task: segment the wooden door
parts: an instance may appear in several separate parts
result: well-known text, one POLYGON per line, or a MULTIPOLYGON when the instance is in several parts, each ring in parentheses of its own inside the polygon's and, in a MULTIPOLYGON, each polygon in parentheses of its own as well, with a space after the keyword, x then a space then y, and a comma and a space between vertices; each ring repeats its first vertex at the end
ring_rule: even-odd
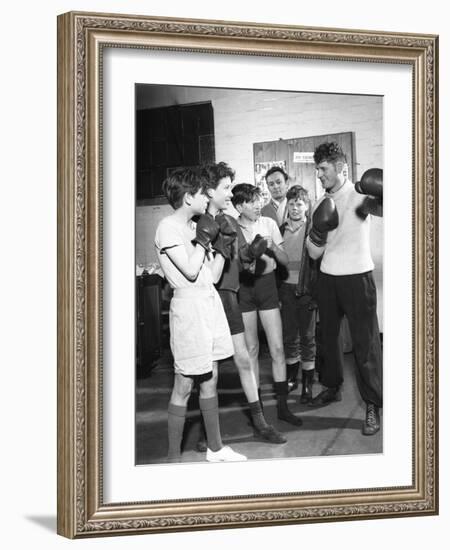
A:
POLYGON ((307 189, 313 201, 320 197, 320 188, 317 184, 315 165, 312 156, 314 151, 317 146, 324 142, 334 141, 338 143, 342 148, 347 157, 349 168, 349 178, 354 182, 355 167, 354 142, 352 132, 286 139, 280 139, 275 141, 255 143, 253 147, 254 153, 254 165, 262 163, 285 161, 286 169, 291 179, 291 185, 298 184, 307 189))

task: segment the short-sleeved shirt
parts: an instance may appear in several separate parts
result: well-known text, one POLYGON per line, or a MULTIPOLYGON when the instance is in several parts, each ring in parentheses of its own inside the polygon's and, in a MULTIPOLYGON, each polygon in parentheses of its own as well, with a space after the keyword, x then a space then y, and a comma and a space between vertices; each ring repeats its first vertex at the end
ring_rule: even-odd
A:
POLYGON ((166 277, 174 291, 170 306, 170 345, 173 355, 175 372, 185 375, 202 375, 211 371, 213 362, 233 355, 234 350, 231 335, 221 300, 213 284, 213 278, 208 259, 206 257, 195 281, 189 281, 172 262, 165 251, 176 246, 184 247, 188 257, 196 250, 192 242, 196 233, 196 224, 192 222, 186 223, 170 215, 161 221, 156 230, 155 243, 159 261, 166 277))
MULTIPOLYGON (((269 236, 271 237, 275 245, 279 246, 283 244, 283 238, 277 224, 273 219, 263 216, 261 216, 258 220, 251 225, 242 225, 239 217, 238 221, 239 225, 248 244, 251 243, 257 234, 261 235, 262 237, 269 236)), ((275 270, 277 265, 276 260, 264 253, 257 261, 255 271, 255 275, 261 275, 269 273, 275 270)))
POLYGON ((173 216, 169 216, 161 220, 157 228, 155 236, 155 243, 158 259, 165 276, 172 288, 181 288, 194 286, 205 287, 210 287, 213 283, 212 273, 209 267, 209 260, 206 258, 195 281, 188 280, 179 269, 172 262, 165 252, 166 249, 178 246, 184 246, 188 257, 194 253, 196 247, 191 243, 196 234, 196 226, 195 222, 191 221, 187 225, 173 216))

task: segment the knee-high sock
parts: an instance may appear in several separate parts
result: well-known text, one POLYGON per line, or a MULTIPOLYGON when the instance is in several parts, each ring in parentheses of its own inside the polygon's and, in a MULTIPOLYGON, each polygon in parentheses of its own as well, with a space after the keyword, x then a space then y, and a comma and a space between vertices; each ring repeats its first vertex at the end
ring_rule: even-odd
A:
POLYGON ((257 391, 258 393, 259 403, 260 403, 262 411, 264 411, 264 406, 262 398, 261 390, 259 387, 257 391))
POLYGON ((199 398, 199 405, 204 421, 207 438, 208 448, 214 451, 220 450, 223 446, 220 433, 219 419, 218 402, 217 396, 209 398, 199 398))
POLYGON ((268 427, 267 423, 264 416, 262 406, 259 400, 248 404, 254 426, 256 428, 260 430, 268 427))
POLYGON ((168 457, 173 459, 181 456, 181 445, 185 421, 187 406, 180 406, 169 403, 168 412, 168 434, 169 444, 168 457))

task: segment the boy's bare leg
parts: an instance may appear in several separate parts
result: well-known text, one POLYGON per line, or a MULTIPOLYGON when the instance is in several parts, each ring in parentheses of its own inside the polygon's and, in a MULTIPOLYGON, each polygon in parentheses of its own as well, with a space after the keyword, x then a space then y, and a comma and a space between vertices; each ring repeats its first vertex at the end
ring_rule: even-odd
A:
POLYGON ((280 382, 286 380, 286 365, 284 351, 280 310, 277 308, 275 309, 259 311, 260 319, 266 335, 272 361, 272 368, 273 378, 275 382, 280 382))
POLYGON ((259 364, 258 360, 259 350, 259 342, 257 330, 257 311, 252 311, 250 312, 242 312, 245 331, 245 341, 250 361, 251 368, 254 374, 257 386, 259 389, 259 364))
POLYGON ((281 444, 287 441, 285 437, 268 424, 264 416, 257 385, 246 344, 244 333, 232 334, 234 349, 234 354, 233 358, 239 373, 241 384, 249 404, 249 408, 256 436, 269 443, 281 444))
POLYGON ((251 360, 248 352, 244 333, 233 334, 232 336, 234 351, 233 359, 238 371, 242 387, 249 403, 255 402, 259 399, 258 392, 258 387, 254 370, 252 367, 251 360))
POLYGON ((217 362, 213 362, 212 369, 212 377, 208 380, 201 382, 200 387, 199 405, 203 418, 207 438, 208 448, 215 452, 221 449, 223 446, 220 433, 219 416, 217 389, 218 370, 217 366, 217 362))
POLYGON ((259 312, 261 321, 266 335, 272 359, 272 370, 273 374, 275 391, 277 399, 277 408, 278 418, 291 424, 297 426, 302 425, 302 419, 290 412, 287 403, 288 387, 286 375, 286 367, 283 343, 281 318, 279 308, 270 310, 263 310, 259 312))

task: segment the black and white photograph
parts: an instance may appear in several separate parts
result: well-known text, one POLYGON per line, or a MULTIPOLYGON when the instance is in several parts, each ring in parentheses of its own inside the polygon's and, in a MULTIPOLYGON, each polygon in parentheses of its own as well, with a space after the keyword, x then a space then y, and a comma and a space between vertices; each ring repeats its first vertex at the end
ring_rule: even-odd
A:
POLYGON ((375 95, 205 87, 138 83, 135 88, 135 464, 227 462, 383 453, 383 96, 375 95))
POLYGON ((403 32, 308 26, 99 13, 67 12, 58 17, 58 427, 58 534, 71 538, 302 524, 307 531, 313 524, 432 515, 438 514, 438 333, 437 224, 438 36, 403 32))

